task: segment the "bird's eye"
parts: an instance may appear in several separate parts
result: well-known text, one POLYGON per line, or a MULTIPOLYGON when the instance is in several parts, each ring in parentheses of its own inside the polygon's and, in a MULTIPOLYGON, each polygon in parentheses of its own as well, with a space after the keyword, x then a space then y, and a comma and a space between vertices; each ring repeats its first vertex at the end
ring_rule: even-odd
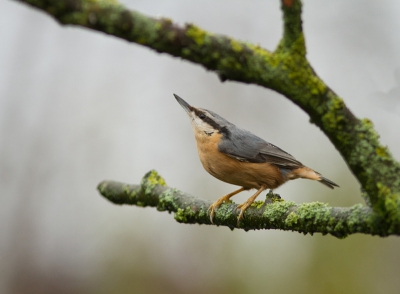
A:
POLYGON ((201 113, 199 116, 199 118, 203 119, 207 116, 203 113, 201 113))

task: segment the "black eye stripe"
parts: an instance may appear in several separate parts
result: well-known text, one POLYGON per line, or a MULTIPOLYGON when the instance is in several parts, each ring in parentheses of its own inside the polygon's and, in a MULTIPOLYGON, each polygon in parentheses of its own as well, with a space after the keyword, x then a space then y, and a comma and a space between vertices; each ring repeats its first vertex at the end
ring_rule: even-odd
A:
POLYGON ((215 129, 220 133, 222 133, 225 137, 229 137, 230 133, 227 127, 219 125, 216 121, 201 111, 195 108, 193 109, 196 115, 205 122, 207 123, 215 129))
POLYGON ((194 109, 195 114, 201 119, 204 120, 206 117, 205 113, 204 113, 201 111, 197 109, 194 109))

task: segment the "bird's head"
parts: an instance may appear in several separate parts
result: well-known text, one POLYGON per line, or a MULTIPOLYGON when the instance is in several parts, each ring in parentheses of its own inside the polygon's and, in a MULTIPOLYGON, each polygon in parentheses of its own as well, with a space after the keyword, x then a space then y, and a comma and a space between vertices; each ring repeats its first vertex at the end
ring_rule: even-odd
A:
POLYGON ((229 136, 229 127, 234 125, 232 124, 217 114, 211 111, 205 109, 199 108, 194 107, 190 105, 180 97, 178 95, 174 94, 175 97, 178 102, 186 112, 190 118, 193 130, 196 135, 202 135, 211 136, 216 133, 219 133, 225 136, 229 136))

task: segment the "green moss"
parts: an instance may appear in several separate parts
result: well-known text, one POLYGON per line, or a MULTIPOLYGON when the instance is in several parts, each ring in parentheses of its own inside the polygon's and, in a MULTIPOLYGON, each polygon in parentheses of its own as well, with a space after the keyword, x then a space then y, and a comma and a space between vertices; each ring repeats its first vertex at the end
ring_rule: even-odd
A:
POLYGON ((157 210, 160 211, 164 211, 168 210, 171 211, 175 211, 177 210, 177 206, 175 200, 175 196, 178 192, 178 190, 174 188, 170 188, 172 189, 168 189, 162 193, 159 197, 159 200, 157 206, 157 210))
POLYGON ((351 207, 351 212, 346 220, 347 224, 348 227, 351 232, 357 232, 358 230, 358 226, 360 225, 361 213, 362 213, 361 210, 363 206, 360 204, 358 204, 351 207))
POLYGON ((155 170, 151 170, 144 176, 141 182, 141 186, 142 186, 145 193, 146 194, 150 194, 154 188, 154 187, 158 185, 162 186, 166 186, 166 182, 165 181, 155 170))
POLYGON ((234 52, 238 53, 242 52, 243 49, 240 43, 232 39, 230 41, 233 51, 236 51, 234 52))
POLYGON ((147 39, 143 37, 140 37, 136 39, 136 41, 138 44, 142 44, 142 45, 147 43, 147 39))
POLYGON ((212 53, 212 58, 217 60, 218 59, 220 58, 220 53, 216 51, 212 53))
POLYGON ((278 220, 283 219, 286 214, 288 214, 290 208, 296 205, 295 204, 295 203, 290 201, 288 202, 284 201, 282 202, 276 202, 271 204, 267 204, 264 212, 262 216, 269 220, 268 221, 272 223, 276 220, 278 220))
POLYGON ((390 188, 380 182, 376 184, 378 188, 378 196, 380 200, 374 207, 375 211, 379 212, 385 220, 389 228, 389 233, 395 232, 400 225, 400 195, 392 192, 390 188))
POLYGON ((304 59, 306 55, 306 49, 304 35, 303 33, 300 33, 298 38, 293 42, 289 50, 290 51, 292 55, 295 55, 302 56, 304 59))
POLYGON ((309 219, 314 219, 315 221, 316 222, 323 221, 327 223, 329 222, 330 214, 330 207, 327 206, 329 205, 324 203, 318 202, 312 202, 310 203, 304 203, 299 205, 296 212, 299 217, 306 220, 309 219))
POLYGON ((147 181, 153 185, 157 185, 166 186, 166 182, 165 181, 157 172, 158 171, 153 170, 148 173, 147 181))
POLYGON ((391 195, 385 199, 385 206, 387 214, 385 218, 385 220, 388 224, 389 229, 387 233, 390 234, 394 233, 399 231, 400 225, 400 195, 391 195))
POLYGON ((299 217, 295 212, 293 212, 289 213, 289 214, 285 220, 285 224, 289 226, 290 227, 296 224, 297 224, 299 217))
POLYGON ((187 48, 183 48, 182 50, 182 54, 188 56, 191 54, 191 50, 187 48))
POLYGON ((203 30, 192 24, 188 24, 187 26, 186 35, 192 39, 196 44, 201 46, 202 45, 205 43, 205 37, 207 36, 207 32, 203 30))
POLYGON ((269 195, 267 194, 265 202, 268 203, 283 202, 285 202, 285 200, 283 199, 278 195, 267 196, 269 195))
POLYGON ((342 220, 336 222, 336 219, 334 218, 332 218, 331 222, 334 224, 333 228, 330 224, 327 226, 327 230, 336 232, 340 232, 344 231, 345 228, 344 223, 342 220))
POLYGON ((187 222, 187 219, 185 215, 185 211, 184 209, 178 208, 178 209, 174 216, 174 219, 179 222, 183 223, 187 222))
POLYGON ((184 209, 178 208, 174 216, 174 219, 179 222, 182 223, 187 223, 189 218, 192 218, 196 216, 196 212, 192 210, 190 206, 188 206, 184 209))
POLYGON ((270 190, 266 195, 266 202, 268 203, 273 202, 271 203, 278 202, 284 202, 284 199, 281 198, 279 194, 274 194, 272 190, 270 190))
POLYGON ((127 186, 125 189, 126 196, 127 194, 129 198, 130 199, 132 200, 137 198, 138 192, 137 190, 129 190, 129 189, 127 186))
MULTIPOLYGON (((317 99, 311 99, 312 97, 326 93, 327 88, 323 81, 316 76, 309 64, 306 58, 306 52, 303 33, 296 41, 292 43, 290 48, 285 47, 285 40, 283 39, 275 51, 271 64, 274 66, 280 66, 280 68, 289 80, 285 83, 280 82, 286 88, 282 88, 282 93, 286 93, 288 89, 300 89, 302 93, 292 93, 290 96, 294 101, 299 100, 303 106, 317 102, 317 99)), ((314 107, 318 107, 318 105, 314 105, 314 107)))
POLYGON ((385 185, 379 182, 376 185, 378 189, 379 193, 383 199, 384 199, 391 196, 392 192, 391 194, 391 189, 385 185))
POLYGON ((207 220, 209 218, 208 209, 209 208, 200 208, 197 212, 198 218, 205 218, 206 216, 207 220))
POLYGON ((387 147, 379 146, 375 149, 377 155, 385 159, 388 159, 389 158, 389 154, 388 149, 387 147))
POLYGON ((311 76, 307 85, 308 89, 309 89, 311 94, 314 95, 321 95, 327 92, 327 88, 325 84, 322 80, 315 76, 311 76))
POLYGON ((218 218, 221 222, 225 222, 231 218, 232 218, 233 213, 231 203, 234 203, 230 201, 229 202, 225 202, 216 210, 215 211, 215 215, 214 219, 218 218))
POLYGON ((328 103, 326 104, 328 107, 321 119, 322 122, 324 126, 327 130, 334 130, 338 131, 342 129, 343 127, 343 123, 347 120, 344 116, 343 110, 345 107, 345 105, 342 99, 338 97, 337 97, 330 99, 328 103))
POLYGON ((267 50, 263 48, 258 45, 255 45, 248 43, 247 42, 246 47, 250 49, 254 52, 254 55, 260 56, 263 60, 265 62, 272 65, 271 62, 271 61, 275 61, 275 66, 277 66, 279 62, 275 59, 273 59, 274 55, 270 52, 267 50))
POLYGON ((262 207, 264 204, 264 202, 262 201, 254 201, 251 205, 251 207, 254 207, 258 209, 262 207))
POLYGON ((298 225, 301 229, 304 234, 308 233, 312 234, 317 231, 321 232, 325 234, 329 232, 333 233, 325 227, 331 222, 331 207, 324 203, 318 202, 312 202, 310 203, 303 203, 298 206, 296 211, 297 219, 291 218, 288 221, 291 226, 298 225), (296 220, 296 222, 293 221, 296 220))

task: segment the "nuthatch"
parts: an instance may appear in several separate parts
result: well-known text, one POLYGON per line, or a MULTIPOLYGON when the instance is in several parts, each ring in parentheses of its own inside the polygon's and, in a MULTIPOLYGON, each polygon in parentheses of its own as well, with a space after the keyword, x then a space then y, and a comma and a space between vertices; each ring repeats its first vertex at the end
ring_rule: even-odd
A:
POLYGON ((198 154, 201 162, 206 171, 218 179, 231 184, 241 186, 241 188, 218 199, 209 208, 211 222, 213 222, 214 212, 223 202, 227 201, 233 196, 245 190, 256 188, 257 192, 246 201, 237 207, 240 211, 238 222, 242 219, 245 211, 255 200, 260 193, 267 189, 275 189, 289 180, 300 178, 315 180, 332 189, 339 186, 312 169, 305 166, 291 155, 273 144, 267 142, 248 131, 237 127, 212 111, 191 106, 176 94, 173 95, 190 117, 197 145, 198 154))

